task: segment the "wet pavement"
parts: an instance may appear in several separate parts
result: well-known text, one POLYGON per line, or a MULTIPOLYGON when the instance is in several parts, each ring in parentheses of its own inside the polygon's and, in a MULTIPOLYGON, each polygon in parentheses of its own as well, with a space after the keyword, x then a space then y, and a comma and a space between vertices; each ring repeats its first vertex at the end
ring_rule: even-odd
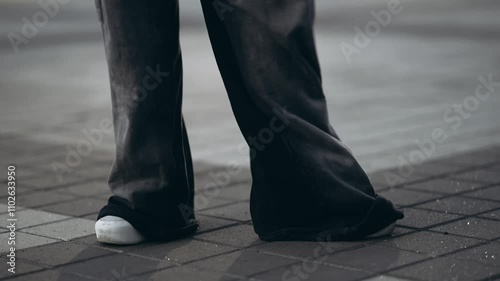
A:
POLYGON ((5 0, 0 5, 0 92, 0 162, 6 173, 8 165, 16 166, 16 274, 8 272, 8 182, 7 175, 1 178, 4 188, 0 189, 0 279, 17 280, 387 280, 500 280, 500 120, 500 72, 500 2, 491 0, 401 1, 401 10, 364 45, 356 45, 357 28, 363 29, 387 8, 388 1, 317 1, 317 40, 330 116, 336 130, 367 171, 378 192, 398 204, 406 214, 391 238, 353 242, 264 243, 253 233, 248 206, 250 180, 247 156, 237 151, 243 140, 238 131, 211 51, 198 2, 181 2, 182 35, 185 75, 184 113, 192 146, 196 177, 196 210, 201 227, 195 236, 175 242, 124 247, 111 247, 96 242, 93 227, 96 214, 109 196, 106 181, 114 152, 112 131, 105 124, 111 117, 108 79, 101 36, 92 1, 69 1, 15 51, 8 34, 23 35, 23 18, 31 20, 42 8, 33 0, 5 0), (206 188, 215 182, 210 174, 227 171, 227 161, 236 162, 242 170, 215 192, 206 188), (345 46, 354 46, 358 52, 346 56, 345 46), (65 173, 55 172, 54 167, 63 165, 65 173))
MULTIPOLYGON (((197 191, 196 208, 200 229, 194 236, 170 243, 149 243, 131 246, 110 246, 97 242, 93 233, 93 226, 96 213, 110 194, 105 185, 106 173, 95 173, 108 170, 112 154, 99 151, 99 156, 86 159, 79 172, 67 175, 62 183, 47 175, 51 167, 45 166, 43 160, 53 157, 51 147, 11 139, 1 141, 6 148, 1 157, 16 157, 27 152, 18 145, 34 148, 30 151, 39 161, 16 164, 19 171, 18 190, 17 228, 16 274, 0 271, 0 277, 11 280, 260 280, 500 280, 500 145, 413 166, 411 174, 396 168, 369 174, 378 193, 394 201, 405 213, 406 217, 398 223, 395 233, 391 237, 353 242, 262 242, 253 231, 249 211, 250 174, 246 167, 226 184, 216 184, 210 174, 224 171, 226 167, 200 162, 195 163, 197 191), (401 181, 390 186, 388 179, 398 177, 401 181), (209 184, 217 186, 216 192, 203 188, 209 184)), ((6 204, 0 204, 0 221, 6 221, 8 217, 6 204)), ((0 250, 4 266, 9 252, 6 244, 2 243, 0 250)), ((7 241, 10 231, 2 226, 0 230, 1 242, 7 241)), ((7 201, 7 194, 3 190, 0 199, 7 201)))

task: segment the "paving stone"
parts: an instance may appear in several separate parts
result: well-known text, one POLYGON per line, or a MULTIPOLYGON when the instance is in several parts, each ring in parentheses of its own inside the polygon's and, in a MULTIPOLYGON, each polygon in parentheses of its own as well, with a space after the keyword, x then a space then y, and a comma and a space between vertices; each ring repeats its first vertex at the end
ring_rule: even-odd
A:
POLYGON ((0 260, 1 265, 2 263, 2 269, 0 272, 0 279, 3 280, 7 278, 14 277, 17 275, 28 273, 36 271, 42 270, 45 268, 44 267, 24 262, 24 261, 19 260, 19 256, 18 255, 15 261, 15 273, 11 273, 11 272, 7 270, 11 267, 6 263, 9 262, 9 258, 5 257, 1 257, 0 260))
POLYGON ((73 173, 64 174, 59 180, 56 173, 52 171, 53 172, 44 172, 43 176, 30 178, 26 179, 20 179, 18 182, 18 186, 29 188, 29 187, 39 189, 57 188, 58 187, 73 185, 80 183, 85 182, 85 178, 81 177, 82 176, 77 176, 73 173))
POLYGON ((217 208, 201 211, 201 214, 217 217, 235 220, 240 221, 247 221, 251 219, 250 214, 249 206, 249 202, 240 202, 234 204, 217 208))
POLYGON ((92 165, 91 167, 76 167, 74 171, 74 174, 80 177, 92 179, 99 179, 99 180, 107 182, 111 168, 111 163, 107 164, 92 165))
POLYGON ((57 192, 66 193, 73 195, 84 196, 86 197, 91 196, 100 195, 104 194, 111 195, 111 193, 109 189, 106 181, 94 180, 90 180, 85 182, 73 185, 58 189, 57 192))
POLYGON ((430 200, 437 197, 442 196, 439 195, 428 193, 414 191, 402 189, 392 189, 378 194, 392 201, 395 205, 400 206, 404 206, 413 205, 421 202, 430 200))
POLYGON ((190 266, 202 269, 221 272, 243 276, 249 276, 257 274, 261 272, 298 262, 296 260, 277 256, 268 255, 251 251, 239 251, 221 255, 216 257, 191 263, 190 266))
MULTIPOLYGON (((15 246, 16 250, 19 250, 32 247, 58 242, 58 240, 53 239, 45 237, 38 236, 20 232, 16 232, 16 239, 15 246)), ((0 247, 0 253, 8 252, 11 246, 6 243, 1 242, 0 247)), ((0 241, 8 241, 10 233, 2 233, 0 236, 0 241)))
POLYGON ((351 268, 375 272, 382 272, 398 267, 428 258, 427 255, 419 254, 390 247, 368 246, 357 249, 351 250, 329 255, 323 262, 341 266, 351 268))
POLYGON ((426 191, 442 193, 449 194, 453 194, 459 192, 474 190, 483 186, 485 184, 468 182, 460 180, 445 178, 439 178, 441 179, 436 179, 429 181, 411 184, 404 185, 402 188, 414 190, 419 191, 426 191))
POLYGON ((363 247, 366 242, 318 242, 310 242, 312 241, 298 243, 295 241, 277 241, 273 242, 268 242, 254 246, 250 249, 265 253, 270 253, 279 255, 288 256, 299 258, 309 258, 314 259, 329 254, 350 248, 363 247))
POLYGON ((88 215, 82 216, 79 218, 90 220, 96 221, 97 217, 97 214, 90 214, 88 215))
POLYGON ((182 267, 177 267, 169 268, 151 273, 147 273, 143 275, 138 276, 134 276, 134 281, 160 281, 171 280, 194 281, 223 281, 242 280, 223 273, 205 271, 190 267, 184 266, 182 267))
POLYGON ((147 272, 161 269, 173 266, 173 264, 167 261, 152 260, 138 257, 120 254, 116 254, 114 255, 100 257, 63 266, 58 269, 64 272, 68 272, 100 279, 105 280, 123 280, 132 279, 132 276, 147 272))
POLYGON ((478 262, 495 267, 500 268, 500 243, 490 243, 478 247, 474 247, 448 256, 451 258, 470 261, 471 262, 478 262))
MULTIPOLYGON (((52 213, 31 209, 23 209, 25 210, 20 210, 16 212, 16 216, 17 220, 16 222, 16 226, 18 230, 24 228, 47 223, 69 219, 70 217, 52 213)), ((5 215, 0 215, 0 221, 6 221, 11 217, 7 214, 3 214, 5 215)))
POLYGON ((461 196, 478 198, 479 199, 485 199, 496 200, 500 202, 500 185, 497 185, 472 192, 466 193, 461 196))
MULTIPOLYGON (((8 212, 8 206, 9 205, 5 204, 0 203, 0 214, 4 214, 8 212)), ((16 212, 22 210, 26 208, 19 206, 15 206, 15 208, 16 212)))
POLYGON ((207 171, 195 174, 195 184, 196 190, 203 190, 213 188, 214 186, 220 188, 224 188, 243 183, 251 184, 251 177, 250 170, 246 167, 238 167, 236 168, 232 166, 217 166, 207 171))
POLYGON ((497 210, 480 215, 477 217, 488 218, 486 219, 500 220, 500 209, 497 210))
POLYGON ((42 246, 24 249, 17 252, 18 257, 22 258, 23 260, 27 260, 50 266, 56 266, 88 259, 101 256, 112 254, 112 252, 97 248, 69 242, 62 242, 42 246))
POLYGON ((470 217, 459 221, 439 226, 431 229, 434 231, 447 232, 447 233, 463 235, 483 239, 495 239, 500 237, 500 222, 491 220, 480 219, 478 218, 470 217))
MULTIPOLYGON (((7 197, 11 196, 13 195, 9 194, 9 190, 7 188, 7 183, 5 182, 1 185, 5 186, 5 188, 1 188, 0 191, 0 198, 2 198, 1 202, 7 202, 7 197)), ((30 189, 26 188, 20 188, 18 189, 16 188, 14 196, 20 196, 26 194, 30 192, 34 192, 30 189)))
POLYGON ((236 250, 236 248, 190 239, 184 239, 165 243, 153 243, 131 247, 124 249, 127 253, 131 253, 142 256, 156 259, 165 260, 177 263, 184 263, 232 251, 236 250))
POLYGON ((239 224, 236 222, 219 218, 210 217, 201 215, 197 215, 196 217, 199 223, 199 228, 197 232, 197 233, 201 233, 213 230, 221 227, 230 226, 228 225, 239 224))
POLYGON ((400 225, 408 226, 418 228, 425 228, 437 224, 445 222, 459 218, 462 216, 456 215, 443 213, 426 210, 415 209, 411 208, 407 208, 403 210, 405 217, 397 222, 400 225))
POLYGON ((451 235, 446 235, 438 233, 426 232, 420 232, 416 233, 394 238, 377 244, 379 246, 390 247, 429 255, 430 256, 437 256, 452 252, 460 249, 464 249, 473 245, 479 244, 482 241, 471 238, 467 238, 451 235))
POLYGON ((248 225, 238 225, 211 232, 206 233, 196 236, 196 238, 219 244, 224 244, 232 246, 241 247, 247 247, 252 245, 264 243, 265 242, 261 241, 255 233, 252 226, 248 225))
POLYGON ((476 170, 465 173, 461 173, 450 176, 453 178, 466 180, 475 182, 484 183, 500 183, 500 166, 494 166, 496 167, 476 170))
POLYGON ((387 170, 371 173, 368 175, 370 180, 375 187, 380 190, 381 189, 392 188, 396 186, 421 180, 425 179, 429 177, 429 175, 420 175, 413 172, 409 174, 401 173, 396 169, 390 169, 392 170, 387 170))
POLYGON ((16 197, 17 202, 16 205, 28 208, 32 208, 59 202, 68 201, 76 199, 73 195, 69 195, 57 193, 53 191, 37 191, 39 192, 34 192, 26 194, 21 195, 16 197))
POLYGON ((91 234, 95 232, 94 226, 95 222, 90 220, 83 219, 77 218, 72 219, 28 228, 22 230, 23 232, 28 233, 35 235, 39 235, 53 238, 63 240, 69 240, 85 236, 91 234))
POLYGON ((381 275, 381 276, 374 277, 367 279, 362 280, 365 281, 408 281, 408 279, 405 279, 397 277, 389 276, 385 275, 381 275))
POLYGON ((89 278, 69 273, 59 271, 55 270, 46 270, 44 271, 38 272, 30 274, 24 275, 7 280, 12 281, 51 281, 55 280, 60 281, 85 281, 96 280, 89 278))
POLYGON ((440 199, 422 205, 418 205, 418 208, 426 209, 435 211, 439 211, 467 215, 473 215, 495 209, 500 208, 500 203, 476 199, 456 197, 440 199))
POLYGON ((249 200, 250 197, 251 185, 250 183, 244 183, 242 184, 236 184, 238 185, 227 187, 229 188, 222 189, 219 195, 222 198, 233 200, 241 201, 242 200, 249 200))
POLYGON ((448 160, 448 162, 459 165, 462 165, 468 167, 473 166, 486 165, 499 162, 499 155, 496 149, 489 149, 481 148, 483 149, 473 151, 466 153, 461 154, 457 156, 451 157, 448 160))
POLYGON ((87 235, 77 238, 74 239, 70 242, 75 243, 81 243, 83 244, 96 246, 109 249, 113 251, 117 251, 117 247, 103 243, 98 242, 96 239, 96 238, 95 234, 89 234, 91 235, 87 235))
POLYGON ((40 207, 40 209, 51 212, 63 214, 65 215, 77 217, 92 214, 96 216, 98 212, 103 206, 107 204, 106 200, 90 198, 83 198, 85 199, 73 200, 73 201, 56 204, 40 207))
POLYGON ((398 226, 396 226, 392 234, 388 239, 399 236, 409 233, 414 232, 414 230, 412 229, 405 228, 398 226))
MULTIPOLYGON (((17 167, 16 168, 15 175, 16 181, 18 181, 22 179, 27 179, 31 178, 44 176, 45 173, 37 170, 29 169, 25 169, 17 167)), ((6 183, 8 180, 7 176, 6 178, 2 178, 1 181, 2 183, 6 183)))
POLYGON ((465 169, 464 168, 453 163, 449 163, 442 161, 435 162, 434 160, 430 162, 424 162, 422 165, 414 166, 415 172, 414 170, 415 175, 421 176, 423 179, 427 176, 442 176, 457 172, 465 169))
POLYGON ((220 196, 213 197, 213 195, 210 195, 202 193, 197 193, 194 200, 195 204, 195 210, 198 211, 202 211, 206 209, 211 209, 220 206, 228 205, 234 202, 232 201, 218 197, 220 196))
POLYGON ((370 273, 332 266, 308 262, 302 262, 297 264, 280 267, 261 274, 253 276, 259 280, 304 280, 313 281, 336 280, 350 281, 351 280, 359 280, 370 275, 370 273))
POLYGON ((449 281, 462 280, 466 281, 471 280, 480 280, 494 275, 500 273, 500 268, 488 266, 470 262, 447 258, 436 258, 414 265, 390 272, 389 274, 397 276, 405 277, 419 280, 440 281, 449 281))

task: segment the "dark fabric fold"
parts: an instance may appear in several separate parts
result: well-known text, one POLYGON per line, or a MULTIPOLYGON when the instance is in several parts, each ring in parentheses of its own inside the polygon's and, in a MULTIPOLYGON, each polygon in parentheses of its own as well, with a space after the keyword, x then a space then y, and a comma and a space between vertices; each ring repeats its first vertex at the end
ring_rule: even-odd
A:
MULTIPOLYGON (((337 240, 358 239, 385 227, 403 216, 390 202, 376 194, 367 176, 351 152, 342 142, 330 124, 313 34, 314 0, 291 0, 219 1, 201 0, 203 12, 215 56, 237 123, 249 147, 252 181, 250 209, 255 231, 263 240, 314 240, 324 232, 337 240)), ((166 235, 165 229, 174 229, 192 225, 194 220, 193 203, 194 194, 192 164, 187 136, 182 118, 182 65, 179 41, 178 2, 172 0, 137 2, 107 0, 98 2, 110 75, 117 153, 108 183, 114 196, 98 215, 111 214, 126 216, 136 228, 152 237, 159 238, 166 235)))

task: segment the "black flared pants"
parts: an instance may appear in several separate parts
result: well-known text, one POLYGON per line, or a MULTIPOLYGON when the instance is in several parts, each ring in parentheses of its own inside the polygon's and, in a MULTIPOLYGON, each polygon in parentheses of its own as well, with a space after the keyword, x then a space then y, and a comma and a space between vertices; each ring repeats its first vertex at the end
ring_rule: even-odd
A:
MULTIPOLYGON (((314 240, 324 237, 334 240, 357 239, 381 229, 404 216, 390 202, 376 194, 367 176, 346 146, 342 143, 329 122, 313 34, 314 0, 201 0, 209 34, 215 55, 238 125, 250 148, 252 183, 250 209, 255 231, 263 240, 314 240)), ((194 193, 192 165, 189 144, 181 111, 182 99, 182 65, 179 35, 178 2, 174 0, 125 1, 119 0, 97 0, 98 12, 102 25, 110 78, 116 146, 116 156, 109 179, 109 185, 113 195, 99 213, 98 218, 108 215, 116 215, 124 218, 150 239, 164 240, 190 232, 197 226, 192 210, 194 193)))

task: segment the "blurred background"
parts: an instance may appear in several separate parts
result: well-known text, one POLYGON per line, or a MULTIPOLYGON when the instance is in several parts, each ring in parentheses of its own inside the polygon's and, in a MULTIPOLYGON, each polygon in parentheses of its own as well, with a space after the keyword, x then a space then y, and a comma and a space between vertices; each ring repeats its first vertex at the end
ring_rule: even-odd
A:
MULTIPOLYGON (((499 102, 500 84, 486 81, 500 81, 500 2, 493 0, 401 0, 397 10, 386 23, 375 17, 388 9, 388 0, 317 0, 317 46, 322 67, 324 88, 328 101, 330 118, 339 135, 369 172, 397 166, 409 160, 413 151, 424 151, 418 144, 430 139, 434 130, 439 129, 447 136, 446 140, 431 147, 424 160, 442 157, 461 151, 468 151, 500 142, 499 102), (484 94, 480 100, 475 94, 479 84, 484 94)), ((43 9, 36 0, 1 0, 0 5, 0 94, 0 136, 3 141, 16 139, 18 145, 50 144, 54 148, 54 156, 64 160, 65 145, 74 145, 86 139, 82 131, 99 128, 99 121, 111 117, 109 83, 102 39, 93 1, 65 1, 57 12, 27 37, 24 30, 43 9)), ((208 39, 199 1, 183 0, 181 4, 182 28, 181 40, 183 49, 185 73, 184 111, 195 161, 225 165, 229 159, 248 166, 248 155, 242 155, 236 150, 243 141, 233 117, 208 39)), ((103 140, 93 150, 109 156, 113 153, 113 135, 105 132, 103 140)), ((17 161, 30 155, 26 153, 8 161, 17 161)))

